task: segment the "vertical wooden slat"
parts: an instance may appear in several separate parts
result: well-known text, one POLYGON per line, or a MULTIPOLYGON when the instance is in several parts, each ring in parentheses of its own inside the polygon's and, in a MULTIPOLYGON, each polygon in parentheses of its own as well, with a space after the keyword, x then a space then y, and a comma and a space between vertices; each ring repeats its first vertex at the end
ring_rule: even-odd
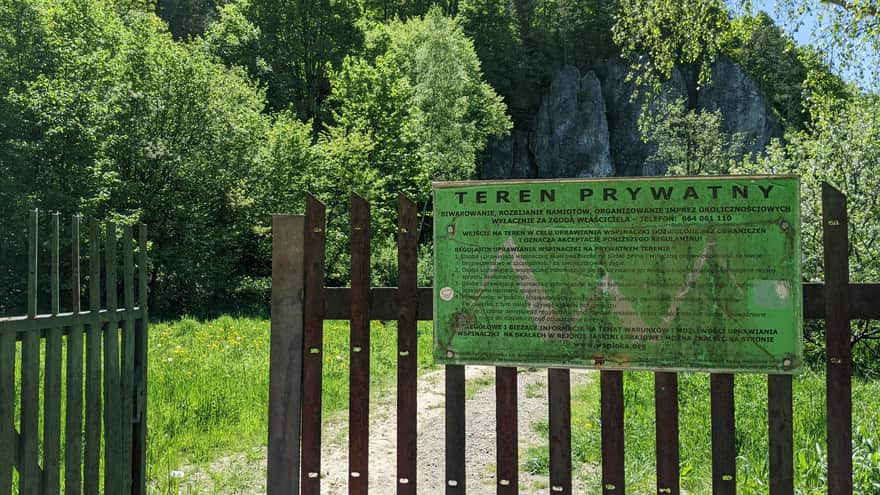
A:
POLYGON ((101 373, 101 333, 102 327, 99 317, 101 305, 101 253, 100 228, 97 220, 91 219, 89 223, 89 307, 93 322, 89 325, 86 337, 86 403, 84 465, 83 470, 83 486, 85 495, 100 495, 100 472, 102 416, 101 373))
POLYGON ((496 367, 496 423, 497 491, 497 495, 518 495, 518 421, 517 398, 517 369, 513 367, 496 367))
POLYGON ((713 495, 736 495, 736 468, 734 391, 734 374, 711 374, 710 382, 711 392, 712 455, 713 489, 713 495))
MULTIPOLYGON (((132 448, 133 442, 132 429, 133 421, 134 381, 135 323, 133 317, 127 316, 123 325, 122 345, 121 400, 121 432, 122 458, 121 462, 122 488, 124 493, 130 494, 132 490, 132 448)), ((124 303, 126 309, 133 310, 135 306, 134 293, 133 232, 131 225, 125 225, 123 229, 123 269, 124 303)))
POLYGON ((466 456, 465 451, 466 439, 465 404, 466 399, 465 384, 465 367, 461 365, 447 365, 445 371, 445 447, 446 495, 464 495, 466 491, 466 456))
MULTIPOLYGON (((105 455, 104 488, 106 493, 122 493, 122 452, 121 429, 121 398, 120 394, 118 322, 110 321, 104 329, 104 403, 105 455)), ((106 235, 105 291, 108 312, 115 313, 117 306, 117 290, 116 227, 114 222, 107 222, 106 235)))
POLYGON ((572 466, 571 455, 571 420, 570 397, 570 375, 568 369, 558 369, 550 368, 548 372, 549 420, 549 437, 550 487, 552 493, 572 494, 571 481, 572 466))
POLYGON ((272 242, 272 304, 269 397, 267 483, 267 495, 298 495, 300 487, 300 427, 302 396, 304 309, 302 295, 305 281, 304 268, 304 248, 305 216, 275 215, 273 219, 272 242))
POLYGON ((790 375, 768 375, 768 407, 770 495, 793 495, 793 436, 792 425, 793 421, 792 398, 792 379, 790 375))
POLYGON ((397 408, 398 418, 397 441, 397 494, 417 494, 417 318, 417 209, 415 203, 402 195, 398 196, 398 269, 399 273, 398 292, 398 390, 397 408))
POLYGON ((351 196, 351 218, 352 234, 351 257, 351 322, 350 347, 349 449, 349 494, 366 495, 368 488, 369 416, 369 370, 370 348, 370 311, 369 304, 370 282, 370 207, 366 200, 356 195, 351 196))
POLYGON ((307 495, 317 495, 321 493, 320 483, 321 463, 321 426, 323 331, 323 284, 325 241, 325 206, 311 195, 307 195, 306 201, 305 236, 305 283, 303 385, 302 432, 302 494, 307 495))
MULTIPOLYGON (((43 452, 43 493, 48 495, 60 493, 61 406, 62 328, 50 328, 47 333, 45 351, 44 395, 43 452)), ((60 215, 56 212, 52 217, 50 245, 51 264, 50 275, 50 287, 51 313, 56 316, 60 311, 60 276, 59 272, 60 256, 59 238, 60 234, 60 215)))
MULTIPOLYGON (((65 493, 78 494, 82 493, 81 473, 83 440, 82 431, 83 389, 83 327, 75 324, 70 330, 67 340, 66 385, 67 402, 65 412, 65 493)), ((79 313, 81 309, 80 247, 80 216, 74 215, 71 224, 71 273, 72 312, 79 313)))
POLYGON ((846 197, 827 183, 822 184, 825 294, 826 361, 828 478, 828 495, 849 494, 853 491, 852 468, 852 433, 851 358, 849 308, 848 217, 846 206, 846 197))
POLYGON ((132 435, 132 495, 146 495, 146 448, 147 414, 146 400, 147 396, 147 352, 149 319, 148 312, 148 275, 149 269, 147 253, 147 228, 146 224, 140 224, 138 234, 138 302, 142 315, 136 326, 134 357, 134 378, 135 406, 132 435))
POLYGON ((620 495, 625 493, 624 444, 624 411, 623 388, 623 371, 600 371, 602 436, 602 493, 608 495, 620 495))
POLYGON ((0 332, 0 445, 5 447, 0 449, 0 495, 12 495, 12 480, 17 438, 15 434, 15 399, 16 389, 15 374, 16 352, 16 332, 0 332))
MULTIPOLYGON (((19 450, 21 454, 20 489, 22 495, 38 494, 40 490, 41 477, 39 463, 39 440, 40 404, 39 398, 40 388, 40 331, 27 331, 22 340, 21 395, 21 444, 19 450)), ((37 313, 38 210, 32 210, 30 217, 29 227, 27 313, 29 318, 34 318, 37 313)))
POLYGON ((676 373, 657 372, 655 376, 655 387, 656 445, 657 493, 676 495, 680 494, 679 469, 680 454, 679 449, 679 420, 678 397, 678 382, 676 373))

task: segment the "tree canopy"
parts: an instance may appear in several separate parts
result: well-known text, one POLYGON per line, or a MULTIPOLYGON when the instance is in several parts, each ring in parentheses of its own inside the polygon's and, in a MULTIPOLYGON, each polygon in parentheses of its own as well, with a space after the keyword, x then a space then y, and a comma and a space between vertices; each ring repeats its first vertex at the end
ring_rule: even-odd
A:
MULTIPOLYGON (((0 0, 0 285, 0 313, 19 307, 26 209, 34 208, 151 224, 153 308, 170 314, 250 301, 263 305, 269 266, 270 213, 300 211, 307 190, 328 204, 328 283, 346 283, 348 193, 356 192, 373 202, 376 234, 392 239, 395 195, 405 192, 430 212, 430 181, 473 178, 488 140, 506 135, 513 125, 527 130, 552 79, 565 63, 594 71, 609 59, 627 58, 636 68, 632 74, 650 84, 660 84, 677 65, 699 91, 713 60, 728 56, 753 76, 789 134, 767 157, 793 153, 804 143, 825 141, 838 104, 873 109, 862 89, 849 86, 829 68, 829 47, 851 47, 877 41, 875 2, 778 2, 791 20, 813 8, 835 15, 826 47, 799 47, 769 16, 759 13, 734 16, 723 1, 670 2, 658 0, 463 0, 405 2, 396 0, 242 0, 169 2, 164 0, 0 0)), ((697 111, 692 101, 665 107, 643 126, 646 138, 659 142, 656 156, 683 173, 727 169, 734 138, 720 133, 720 114, 697 111)), ((391 243, 378 243, 374 253, 379 273, 391 276, 391 243)), ((428 241, 429 214, 420 240, 428 241)))

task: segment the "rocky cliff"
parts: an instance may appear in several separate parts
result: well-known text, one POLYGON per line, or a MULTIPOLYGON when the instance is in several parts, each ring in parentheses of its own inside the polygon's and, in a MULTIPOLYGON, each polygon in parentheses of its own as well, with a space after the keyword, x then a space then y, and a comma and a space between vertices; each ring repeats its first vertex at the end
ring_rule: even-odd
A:
MULTIPOLYGON (((643 142, 638 127, 638 120, 644 106, 644 100, 633 100, 632 96, 637 88, 634 82, 625 80, 630 68, 624 61, 617 60, 604 63, 584 74, 571 65, 563 67, 543 97, 541 105, 530 130, 516 129, 506 139, 489 141, 480 173, 482 179, 523 178, 551 178, 662 175, 667 165, 650 161, 657 144, 643 142)), ((781 130, 774 117, 771 106, 761 92, 756 81, 732 61, 722 58, 712 66, 713 82, 699 91, 677 68, 660 90, 661 98, 686 98, 688 94, 696 95, 696 108, 709 111, 721 110, 723 131, 743 134, 749 146, 747 152, 760 153, 781 130)))

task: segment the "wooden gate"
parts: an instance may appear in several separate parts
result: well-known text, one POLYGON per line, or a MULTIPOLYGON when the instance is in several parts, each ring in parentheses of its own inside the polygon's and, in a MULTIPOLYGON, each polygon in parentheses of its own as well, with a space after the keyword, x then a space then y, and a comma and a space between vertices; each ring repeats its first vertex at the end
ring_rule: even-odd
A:
POLYGON ((146 225, 139 225, 136 262, 132 225, 123 225, 121 275, 116 251, 120 246, 115 223, 105 223, 103 288, 101 282, 102 237, 100 224, 92 219, 88 225, 88 311, 82 311, 80 259, 80 217, 73 217, 70 226, 71 249, 70 258, 70 312, 61 312, 60 243, 60 215, 52 215, 50 244, 50 313, 38 315, 38 254, 40 250, 38 212, 32 211, 29 222, 27 316, 0 318, 0 495, 12 494, 16 470, 18 490, 21 495, 52 494, 145 494, 147 287, 146 225), (20 355, 20 373, 16 373, 16 356, 20 355), (18 422, 15 417, 17 407, 21 411, 18 422), (117 302, 122 295, 122 308, 117 302))
MULTIPOLYGON (((368 202, 354 195, 351 200, 351 288, 323 287, 325 208, 315 197, 307 197, 305 216, 278 215, 273 218, 273 267, 268 456, 268 495, 298 493, 309 495, 321 493, 321 419, 322 328, 324 319, 351 320, 349 440, 349 494, 367 494, 368 476, 369 320, 398 320, 397 494, 417 494, 416 461, 416 321, 432 319, 432 288, 416 286, 417 212, 414 203, 402 196, 398 200, 398 247, 399 281, 398 288, 370 288, 370 218, 368 202)), ((880 319, 880 284, 849 284, 846 200, 842 194, 825 183, 822 189, 825 271, 825 284, 804 284, 804 319, 825 319, 826 332, 828 492, 835 495, 852 493, 852 431, 850 319, 880 319)), ((768 375, 769 485, 771 494, 793 494, 792 379, 789 375, 768 375)), ((602 494, 616 495, 625 493, 623 371, 600 371, 601 396, 602 494)), ((655 375, 657 494, 680 494, 678 374, 658 371, 655 375)), ((736 464, 733 374, 711 374, 712 474, 714 494, 736 494, 736 464)), ((548 369, 549 407, 550 494, 570 494, 572 487, 570 381, 568 369, 548 369)), ((497 494, 518 494, 517 368, 497 367, 496 372, 497 494)), ((465 494, 465 393, 464 366, 446 366, 446 466, 445 487, 447 495, 465 494)))

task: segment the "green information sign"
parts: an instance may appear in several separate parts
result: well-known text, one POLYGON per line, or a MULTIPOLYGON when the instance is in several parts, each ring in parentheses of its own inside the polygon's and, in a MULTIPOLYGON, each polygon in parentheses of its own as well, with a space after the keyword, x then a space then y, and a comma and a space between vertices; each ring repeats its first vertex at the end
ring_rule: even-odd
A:
POLYGON ((802 367, 802 290, 800 270, 799 180, 794 176, 710 177, 458 182, 434 184, 435 312, 435 360, 449 364, 479 364, 628 369, 794 373, 802 367))

